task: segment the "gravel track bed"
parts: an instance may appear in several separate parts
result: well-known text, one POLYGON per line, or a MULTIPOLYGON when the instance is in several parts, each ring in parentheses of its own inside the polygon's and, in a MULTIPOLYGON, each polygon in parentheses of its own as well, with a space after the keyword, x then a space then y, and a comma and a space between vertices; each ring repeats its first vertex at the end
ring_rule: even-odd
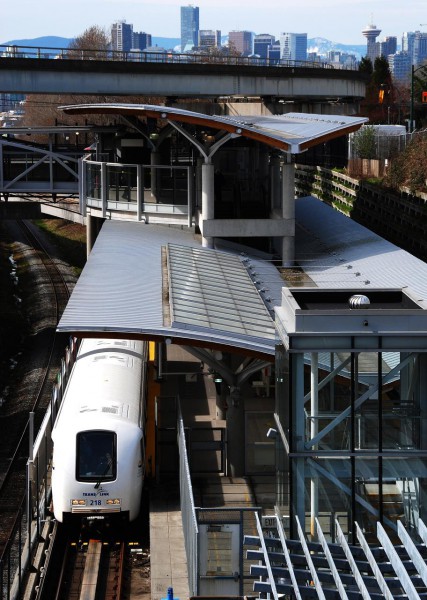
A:
MULTIPOLYGON (((7 234, 12 243, 13 256, 18 268, 18 272, 25 281, 19 281, 18 288, 20 294, 25 293, 22 304, 29 327, 29 335, 22 343, 22 351, 16 358, 16 365, 10 373, 9 381, 1 383, 1 388, 8 387, 8 393, 2 395, 6 399, 0 409, 0 428, 1 434, 0 457, 0 482, 4 473, 4 465, 8 465, 8 459, 13 453, 27 421, 34 398, 34 394, 39 388, 50 353, 51 343, 56 327, 55 301, 50 281, 43 265, 36 253, 29 247, 24 235, 15 221, 6 221, 7 234)), ((71 267, 57 256, 57 252, 43 232, 37 229, 39 236, 43 236, 44 244, 61 270, 71 290, 75 286, 76 278, 71 267)), ((52 384, 60 366, 60 362, 68 337, 64 338, 58 346, 60 349, 54 357, 49 379, 52 384)), ((52 388, 49 384, 42 400, 40 409, 36 415, 36 428, 40 424, 49 401, 52 388)))

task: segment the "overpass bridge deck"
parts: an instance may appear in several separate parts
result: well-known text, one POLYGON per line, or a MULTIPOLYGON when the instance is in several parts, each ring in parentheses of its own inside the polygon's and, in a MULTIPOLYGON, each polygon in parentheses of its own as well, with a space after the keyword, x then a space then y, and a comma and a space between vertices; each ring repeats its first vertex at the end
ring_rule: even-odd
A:
POLYGON ((0 60, 1 92, 18 93, 45 93, 111 95, 141 95, 176 97, 214 97, 227 96, 307 98, 339 98, 351 102, 355 99, 362 99, 365 94, 366 77, 358 71, 335 69, 328 65, 305 62, 287 62, 283 64, 260 64, 260 59, 248 59, 244 57, 211 58, 199 57, 195 60, 188 55, 175 55, 167 52, 156 56, 149 53, 142 53, 141 60, 100 60, 99 55, 85 57, 82 61, 75 54, 65 60, 49 60, 38 56, 34 58, 23 58, 22 53, 6 52, 0 60))

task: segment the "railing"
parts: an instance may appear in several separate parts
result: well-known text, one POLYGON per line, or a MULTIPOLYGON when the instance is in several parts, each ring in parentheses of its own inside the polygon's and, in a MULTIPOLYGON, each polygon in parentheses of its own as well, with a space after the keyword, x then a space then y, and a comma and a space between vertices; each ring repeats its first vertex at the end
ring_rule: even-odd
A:
POLYGON ((199 560, 198 553, 198 537, 199 533, 192 489, 192 485, 187 453, 183 420, 181 412, 181 408, 178 400, 177 404, 178 410, 177 428, 179 451, 179 461, 181 510, 185 545, 188 569, 188 579, 190 595, 197 595, 198 591, 198 579, 199 569, 198 564, 199 560))
POLYGON ((0 558, 0 600, 16 600, 21 597, 22 583, 30 567, 34 551, 40 538, 42 527, 47 515, 47 510, 50 500, 51 463, 52 449, 51 433, 54 423, 56 414, 62 400, 63 395, 77 352, 77 341, 72 337, 65 351, 65 356, 61 362, 61 367, 52 390, 51 403, 47 410, 27 463, 26 476, 27 482, 26 495, 19 508, 19 514, 13 528, 12 536, 8 541, 0 558))
POLYGON ((108 211, 127 213, 131 219, 136 214, 136 220, 147 220, 150 215, 160 215, 172 217, 188 221, 188 227, 192 224, 192 210, 194 186, 194 176, 193 167, 187 166, 143 165, 100 162, 91 161, 86 159, 82 161, 83 168, 82 213, 86 215, 86 207, 100 210, 104 218, 108 211))
MULTIPOLYGON (((341 68, 344 66, 323 62, 264 58, 253 56, 248 57, 242 56, 215 55, 198 53, 176 53, 171 51, 157 52, 133 50, 127 51, 119 51, 92 49, 80 49, 49 47, 37 47, 0 45, 0 57, 9 58, 44 59, 48 60, 55 59, 90 60, 151 63, 196 64, 213 64, 245 66, 302 68, 331 69, 341 68)), ((355 65, 350 68, 346 65, 344 70, 357 70, 359 66, 355 65)))

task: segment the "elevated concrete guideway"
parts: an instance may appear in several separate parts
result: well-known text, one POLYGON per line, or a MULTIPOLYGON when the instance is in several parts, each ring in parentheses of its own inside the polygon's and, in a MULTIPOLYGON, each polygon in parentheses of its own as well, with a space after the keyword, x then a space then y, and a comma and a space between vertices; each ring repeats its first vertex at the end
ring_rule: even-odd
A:
POLYGON ((0 92, 15 93, 77 94, 140 95, 179 97, 255 96, 273 98, 314 100, 339 99, 344 102, 356 102, 365 96, 365 77, 357 71, 287 66, 264 66, 219 64, 211 63, 190 64, 169 62, 119 62, 96 60, 55 60, 2 57, 0 61, 0 92))

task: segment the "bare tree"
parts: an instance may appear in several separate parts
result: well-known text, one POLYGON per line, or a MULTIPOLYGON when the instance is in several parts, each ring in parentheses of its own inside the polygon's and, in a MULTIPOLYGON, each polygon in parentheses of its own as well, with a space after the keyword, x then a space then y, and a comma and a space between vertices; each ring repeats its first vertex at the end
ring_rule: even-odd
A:
MULTIPOLYGON (((25 109, 22 121, 23 126, 49 126, 57 124, 66 125, 85 125, 88 117, 77 115, 71 116, 58 109, 59 106, 78 104, 84 104, 114 102, 122 102, 123 98, 119 96, 71 95, 52 95, 33 94, 26 96, 25 109)), ((68 58, 72 58, 88 60, 105 60, 108 56, 110 41, 108 36, 104 30, 97 26, 91 26, 72 41, 69 48, 68 58)), ((164 104, 165 98, 134 96, 128 96, 125 101, 133 103, 156 104, 164 104)), ((117 116, 101 115, 90 115, 90 123, 97 125, 108 125, 116 122, 117 116)), ((44 138, 38 139, 34 141, 45 142, 44 138)))
POLYGON ((105 30, 95 25, 88 28, 79 36, 78 36, 70 43, 69 47, 68 58, 74 58, 92 59, 105 60, 107 57, 107 53, 110 47, 110 39, 105 30))

